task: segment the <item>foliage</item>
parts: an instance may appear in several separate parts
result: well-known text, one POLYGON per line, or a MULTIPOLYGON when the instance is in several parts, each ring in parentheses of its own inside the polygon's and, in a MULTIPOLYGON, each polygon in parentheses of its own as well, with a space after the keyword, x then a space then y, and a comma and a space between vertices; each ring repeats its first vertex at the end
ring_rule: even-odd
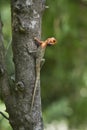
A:
POLYGON ((48 107, 44 112, 44 121, 49 123, 53 121, 54 119, 54 121, 56 120, 60 121, 58 120, 62 120, 62 118, 64 118, 68 119, 66 118, 71 116, 73 112, 69 105, 69 103, 68 99, 64 99, 66 98, 60 100, 56 102, 55 102, 52 104, 48 106, 48 107))
MULTIPOLYGON (((47 5, 49 5, 49 9, 46 9, 43 16, 42 29, 42 39, 46 39, 48 37, 55 36, 58 41, 58 42, 55 47, 50 47, 47 49, 45 57, 46 57, 46 62, 42 69, 42 83, 41 81, 42 89, 42 100, 43 110, 44 120, 47 122, 52 122, 52 120, 59 120, 63 118, 66 118, 69 122, 70 127, 78 127, 84 124, 86 124, 87 118, 87 55, 87 22, 87 7, 84 1, 80 0, 47 0, 47 5)), ((4 24, 3 32, 5 41, 5 46, 7 47, 11 39, 11 29, 10 22, 11 24, 10 15, 10 8, 9 4, 5 1, 2 0, 2 5, 0 5, 1 12, 1 16, 4 24), (5 4, 3 3, 6 2, 5 4)), ((9 60, 12 62, 12 53, 8 54, 7 58, 8 73, 11 74, 14 72, 12 66, 9 61, 9 60), (11 65, 10 67, 9 64, 11 65)))
MULTIPOLYGON (((11 130, 11 126, 9 124, 8 119, 7 121, 4 117, 3 118, 1 114, 0 116, 0 130, 11 130)), ((2 112, 7 116, 9 115, 5 112, 5 108, 6 109, 4 104, 2 104, 4 103, 0 101, 0 111, 2 112)))
MULTIPOLYGON (((49 5, 49 9, 45 11, 43 19, 43 38, 51 36, 56 36, 57 40, 58 38, 58 44, 54 47, 56 48, 50 48, 47 50, 46 57, 47 61, 42 71, 42 85, 43 83, 42 92, 42 96, 43 106, 45 109, 48 105, 49 110, 46 112, 49 113, 51 108, 53 108, 49 105, 55 102, 53 101, 60 101, 63 97, 68 99, 70 104, 69 104, 71 109, 72 109, 73 114, 66 118, 70 120, 70 126, 76 125, 75 126, 75 127, 80 126, 78 125, 86 123, 87 119, 87 99, 87 95, 86 90, 87 92, 87 86, 86 81, 87 81, 86 77, 87 69, 87 61, 86 63, 87 57, 86 58, 87 50, 86 52, 87 46, 87 42, 86 44, 87 38, 87 16, 86 18, 87 12, 86 3, 85 3, 80 0, 81 1, 65 0, 56 0, 52 1, 48 0, 47 3, 49 5)), ((55 115, 54 114, 52 109, 51 114, 55 115)), ((55 110, 56 112, 55 116, 59 112, 55 110)), ((59 102, 60 107, 61 106, 61 102, 59 102)), ((54 105, 55 108, 58 105, 54 105)), ((58 116, 59 118, 60 120, 60 116, 58 116)), ((55 119, 59 119, 57 118, 55 117, 55 119)), ((63 109, 64 107, 60 108, 63 109)))

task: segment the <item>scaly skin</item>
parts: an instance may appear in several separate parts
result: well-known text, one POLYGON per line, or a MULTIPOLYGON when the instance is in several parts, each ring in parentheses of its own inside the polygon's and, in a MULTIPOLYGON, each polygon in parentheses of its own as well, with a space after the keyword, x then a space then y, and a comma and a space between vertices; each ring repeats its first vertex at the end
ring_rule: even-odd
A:
POLYGON ((42 65, 41 65, 44 60, 45 62, 45 59, 43 59, 46 47, 49 45, 55 45, 56 43, 56 39, 54 37, 50 38, 46 39, 48 40, 42 41, 39 40, 35 37, 34 39, 37 43, 39 46, 37 49, 36 56, 36 76, 35 85, 32 97, 31 108, 30 110, 31 112, 34 104, 34 102, 36 90, 38 86, 38 83, 40 79, 40 70, 42 65))

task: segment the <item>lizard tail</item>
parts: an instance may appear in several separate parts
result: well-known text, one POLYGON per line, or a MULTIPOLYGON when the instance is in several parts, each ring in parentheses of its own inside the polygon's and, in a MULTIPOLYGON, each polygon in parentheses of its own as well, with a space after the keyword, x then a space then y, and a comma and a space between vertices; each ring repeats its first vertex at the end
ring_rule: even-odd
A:
POLYGON ((31 112, 33 107, 35 98, 36 90, 38 86, 38 83, 40 79, 40 72, 39 69, 37 73, 36 71, 37 75, 36 77, 35 86, 33 92, 31 104, 30 112, 31 112), (38 74, 38 72, 39 72, 39 73, 38 74))

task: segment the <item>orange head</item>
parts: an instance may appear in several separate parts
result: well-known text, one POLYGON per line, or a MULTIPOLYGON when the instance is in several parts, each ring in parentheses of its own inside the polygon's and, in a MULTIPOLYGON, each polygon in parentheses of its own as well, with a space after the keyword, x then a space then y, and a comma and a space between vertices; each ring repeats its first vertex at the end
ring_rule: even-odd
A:
POLYGON ((57 41, 56 40, 54 37, 48 38, 47 40, 43 41, 38 40, 35 36, 34 40, 39 44, 37 45, 41 46, 43 48, 47 47, 45 46, 50 46, 55 45, 57 41))
POLYGON ((49 46, 54 45, 55 45, 57 41, 56 40, 53 36, 52 38, 49 38, 45 41, 47 41, 47 45, 51 45, 49 46))
POLYGON ((48 38, 46 41, 42 41, 41 46, 43 48, 47 46, 51 46, 56 44, 57 41, 56 40, 53 36, 52 38, 48 38))

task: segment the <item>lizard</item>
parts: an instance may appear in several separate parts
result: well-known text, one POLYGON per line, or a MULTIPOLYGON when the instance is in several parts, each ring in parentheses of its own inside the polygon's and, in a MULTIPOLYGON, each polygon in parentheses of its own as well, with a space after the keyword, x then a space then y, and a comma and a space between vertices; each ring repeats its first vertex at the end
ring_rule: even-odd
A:
POLYGON ((46 47, 48 46, 55 45, 56 41, 57 42, 55 38, 54 37, 48 38, 48 39, 44 41, 40 41, 39 39, 35 37, 34 39, 36 44, 37 44, 38 48, 37 46, 36 55, 36 76, 34 90, 33 91, 31 105, 30 110, 31 112, 34 104, 36 90, 38 86, 38 83, 40 79, 40 71, 44 61, 45 61, 44 56, 46 47))

